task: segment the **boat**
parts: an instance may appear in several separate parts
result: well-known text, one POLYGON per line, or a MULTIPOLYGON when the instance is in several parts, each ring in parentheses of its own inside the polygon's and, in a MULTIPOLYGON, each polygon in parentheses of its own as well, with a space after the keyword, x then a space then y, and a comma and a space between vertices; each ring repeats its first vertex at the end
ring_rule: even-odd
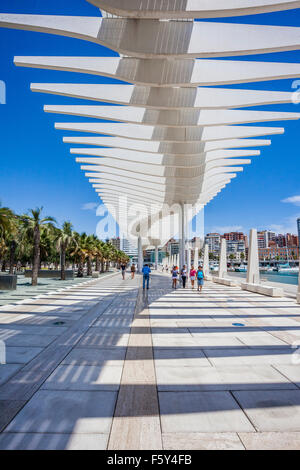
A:
POLYGON ((274 268, 270 266, 264 266, 259 268, 261 273, 274 272, 274 268))
POLYGON ((279 273, 299 273, 299 268, 297 267, 282 267, 284 268, 279 267, 278 270, 279 273))
POLYGON ((273 267, 273 271, 280 273, 284 273, 288 274, 291 273, 291 274, 295 273, 299 273, 299 267, 291 267, 289 262, 285 264, 280 264, 274 268, 273 267))
POLYGON ((238 272, 243 273, 247 272, 247 266, 243 265, 239 265, 241 266, 235 268, 235 272, 238 272))
POLYGON ((219 264, 217 264, 213 263, 215 264, 210 264, 210 271, 217 272, 219 271, 219 264))

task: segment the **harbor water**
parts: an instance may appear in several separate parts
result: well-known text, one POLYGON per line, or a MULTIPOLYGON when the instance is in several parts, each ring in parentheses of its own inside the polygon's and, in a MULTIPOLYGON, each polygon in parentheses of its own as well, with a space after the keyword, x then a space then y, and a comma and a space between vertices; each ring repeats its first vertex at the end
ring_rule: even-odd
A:
MULTIPOLYGON (((262 280, 266 280, 270 282, 275 282, 287 284, 296 285, 298 284, 298 275, 297 273, 293 273, 267 272, 261 272, 260 275, 262 280)), ((242 278, 246 278, 247 273, 243 272, 228 272, 229 275, 235 277, 242 278)))

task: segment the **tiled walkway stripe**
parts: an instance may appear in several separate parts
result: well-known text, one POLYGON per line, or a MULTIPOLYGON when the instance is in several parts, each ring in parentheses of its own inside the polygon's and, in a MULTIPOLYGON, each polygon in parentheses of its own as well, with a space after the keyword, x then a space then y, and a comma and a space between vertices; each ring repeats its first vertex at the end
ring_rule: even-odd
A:
POLYGON ((108 446, 108 450, 157 450, 162 449, 162 440, 155 369, 154 362, 147 293, 140 288, 137 300, 134 319, 132 325, 117 402, 108 446))

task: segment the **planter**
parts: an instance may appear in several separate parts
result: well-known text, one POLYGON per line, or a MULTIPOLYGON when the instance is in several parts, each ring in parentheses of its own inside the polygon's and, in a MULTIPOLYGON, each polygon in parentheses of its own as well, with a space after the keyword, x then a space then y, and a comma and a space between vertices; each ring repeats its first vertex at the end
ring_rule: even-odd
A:
POLYGON ((17 286, 17 275, 0 274, 0 290, 16 290, 17 286))
MULTIPOLYGON (((39 270, 38 274, 38 278, 56 278, 60 279, 61 275, 61 271, 59 270, 39 270)), ((65 273, 65 279, 73 279, 74 277, 74 271, 72 270, 66 270, 65 273)), ((31 278, 32 276, 32 270, 26 270, 25 273, 25 277, 27 278, 31 278)))

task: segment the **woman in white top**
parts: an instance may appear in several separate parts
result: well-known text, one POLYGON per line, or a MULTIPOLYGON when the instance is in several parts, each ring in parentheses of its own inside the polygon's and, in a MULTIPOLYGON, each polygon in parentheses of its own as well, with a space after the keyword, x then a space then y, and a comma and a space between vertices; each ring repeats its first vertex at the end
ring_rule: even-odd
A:
POLYGON ((181 274, 182 286, 184 288, 186 287, 187 273, 187 268, 185 264, 181 270, 181 274))

